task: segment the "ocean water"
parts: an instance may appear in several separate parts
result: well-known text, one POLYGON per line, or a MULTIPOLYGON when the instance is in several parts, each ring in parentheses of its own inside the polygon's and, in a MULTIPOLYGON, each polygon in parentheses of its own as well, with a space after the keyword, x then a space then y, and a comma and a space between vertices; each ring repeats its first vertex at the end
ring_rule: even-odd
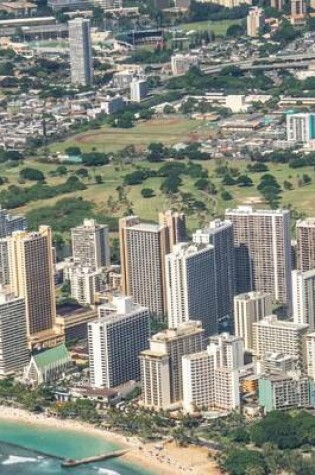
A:
POLYGON ((62 468, 60 464, 62 458, 79 458, 102 454, 119 448, 114 443, 110 443, 98 436, 82 432, 39 426, 35 425, 4 421, 0 421, 0 475, 127 475, 152 475, 152 473, 134 465, 128 464, 117 459, 84 465, 73 468, 62 468))

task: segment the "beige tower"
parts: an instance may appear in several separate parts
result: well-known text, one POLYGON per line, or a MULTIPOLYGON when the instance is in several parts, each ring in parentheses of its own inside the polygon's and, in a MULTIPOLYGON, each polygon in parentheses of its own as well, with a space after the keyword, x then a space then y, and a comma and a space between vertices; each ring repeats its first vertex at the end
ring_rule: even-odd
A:
POLYGON ((296 248, 297 256, 297 269, 304 272, 315 269, 315 218, 308 218, 304 220, 298 220, 296 224, 296 232, 297 244, 296 248))
POLYGON ((254 209, 249 206, 241 206, 236 209, 226 209, 226 218, 232 221, 235 251, 235 264, 236 288, 237 294, 243 293, 253 290, 271 293, 273 301, 287 306, 290 313, 291 309, 291 249, 290 226, 290 210, 272 210, 254 209))
POLYGON ((272 298, 270 293, 258 292, 250 292, 238 295, 234 297, 234 329, 235 335, 243 338, 244 342, 244 348, 249 351, 251 351, 253 347, 253 324, 259 321, 272 313, 272 298))
POLYGON ((162 317, 166 312, 165 283, 165 256, 169 247, 169 243, 168 228, 154 224, 140 223, 139 219, 135 216, 121 218, 119 225, 121 260, 122 290, 125 295, 132 296, 135 302, 141 305, 148 307, 151 312, 158 317, 162 317))
POLYGON ((186 225, 185 214, 172 211, 173 210, 167 210, 167 211, 159 213, 159 222, 160 226, 166 227, 168 228, 170 249, 168 252, 172 251, 174 245, 178 244, 178 243, 186 241, 187 238, 186 233, 186 225))
POLYGON ((10 275, 10 284, 13 291, 17 296, 25 298, 26 308, 27 330, 28 339, 31 346, 52 346, 62 340, 62 336, 57 334, 54 329, 56 316, 55 291, 54 284, 53 261, 51 229, 47 226, 40 226, 38 232, 32 232, 18 231, 13 233, 12 237, 8 237, 8 248, 10 275))

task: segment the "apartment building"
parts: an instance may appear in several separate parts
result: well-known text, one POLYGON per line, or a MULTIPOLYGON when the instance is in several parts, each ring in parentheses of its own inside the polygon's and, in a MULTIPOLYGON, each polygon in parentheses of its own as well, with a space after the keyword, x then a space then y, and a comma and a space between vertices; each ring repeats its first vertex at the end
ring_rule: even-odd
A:
POLYGON ((109 388, 117 386, 131 380, 140 380, 140 372, 139 353, 149 347, 150 325, 150 318, 148 309, 133 302, 132 297, 113 297, 113 301, 109 304, 101 305, 98 309, 98 320, 88 323, 88 337, 89 357, 90 377, 91 385, 95 387, 105 387, 109 388))
POLYGON ((215 286, 215 301, 217 318, 219 322, 229 317, 233 317, 233 299, 235 292, 235 261, 233 235, 233 224, 229 221, 217 219, 210 222, 206 228, 197 230, 193 235, 193 241, 197 244, 211 244, 214 248, 214 264, 215 286))
POLYGON ((1 288, 0 291, 0 376, 4 377, 23 372, 24 367, 29 363, 30 355, 28 348, 27 335, 25 298, 21 297, 17 297, 12 293, 1 288))
POLYGON ((38 232, 15 231, 8 239, 8 248, 10 279, 10 284, 14 294, 25 299, 26 309, 27 332, 30 345, 54 346, 57 343, 63 340, 63 336, 56 333, 56 310, 52 243, 51 230, 49 226, 40 226, 38 232))
POLYGON ((176 54, 171 57, 171 70, 173 75, 178 75, 185 74, 191 67, 196 66, 199 64, 199 60, 198 56, 189 54, 176 54))
POLYGON ((259 379, 259 387, 258 391, 259 395, 259 405, 261 405, 266 413, 275 410, 287 410, 312 406, 315 404, 314 395, 314 383, 307 377, 296 375, 288 375, 283 373, 279 374, 265 375, 259 379))
POLYGON ((298 220, 296 224, 296 237, 297 270, 305 272, 315 269, 315 218, 308 218, 304 220, 298 220))
POLYGON ((209 338, 210 345, 216 350, 216 367, 223 367, 229 369, 238 369, 244 366, 244 344, 242 338, 225 332, 215 336, 209 338))
POLYGON ((287 141, 294 143, 307 143, 315 138, 315 113, 288 113, 286 116, 287 141))
POLYGON ((148 90, 147 87, 147 81, 144 79, 133 78, 131 82, 130 83, 130 101, 133 102, 140 103, 147 95, 148 90))
POLYGON ((71 271, 70 283, 71 297, 75 299, 81 305, 94 305, 97 300, 97 293, 101 292, 102 286, 102 274, 101 270, 94 271, 90 268, 80 267, 76 267, 71 271))
MULTIPOLYGON (((150 346, 149 351, 142 353, 140 357, 142 368, 142 381, 143 393, 146 394, 145 404, 148 406, 155 406, 154 401, 158 400, 156 395, 150 399, 148 394, 154 394, 145 386, 151 383, 152 375, 147 376, 146 370, 151 368, 149 363, 151 355, 155 363, 159 361, 158 366, 165 376, 167 372, 165 366, 168 360, 169 382, 170 393, 168 397, 163 396, 164 401, 169 399, 171 404, 181 402, 183 395, 182 366, 182 356, 201 351, 205 348, 204 333, 200 322, 190 321, 181 325, 175 329, 167 329, 152 336, 150 340, 150 346)), ((155 393, 163 394, 162 388, 158 388, 155 393)), ((155 385, 161 384, 157 379, 155 385)), ((153 367, 157 368, 156 364, 152 363, 153 367)))
POLYGON ((85 18, 76 18, 68 22, 69 28, 70 63, 71 75, 71 83, 78 85, 89 85, 93 83, 93 64, 92 49, 90 27, 90 20, 85 18))
POLYGON ((298 270, 292 271, 292 286, 293 308, 293 318, 295 323, 302 324, 308 324, 310 331, 315 331, 315 269, 303 272, 298 270))
POLYGON ((287 355, 297 356, 299 360, 299 368, 306 368, 306 338, 309 328, 308 324, 299 324, 287 321, 278 320, 276 315, 270 315, 258 322, 253 324, 253 349, 258 358, 264 359, 265 355, 272 353, 281 353, 287 355))
POLYGON ((161 318, 165 315, 167 310, 165 288, 165 255, 170 250, 169 237, 169 231, 167 227, 153 224, 140 223, 139 217, 132 216, 131 217, 123 218, 119 221, 122 291, 126 295, 132 296, 135 302, 147 307, 157 318, 161 318))
POLYGON ((215 283, 214 260, 214 250, 213 246, 206 244, 198 244, 180 243, 174 247, 173 252, 166 256, 166 291, 168 306, 168 328, 176 328, 181 324, 190 320, 200 320, 205 331, 206 335, 212 335, 218 332, 218 321, 215 302, 215 283))
POLYGON ((249 206, 241 206, 236 209, 226 209, 226 218, 232 221, 234 238, 236 287, 237 294, 243 293, 254 290, 270 293, 274 302, 285 305, 290 313, 291 309, 291 249, 290 226, 290 211, 281 209, 273 210, 254 209, 249 206))
POLYGON ((252 351, 253 347, 253 324, 267 316, 272 314, 272 299, 271 294, 257 291, 254 291, 234 296, 234 329, 235 335, 241 337, 244 342, 244 346, 245 350, 252 351))
POLYGON ((73 261, 83 267, 87 267, 96 270, 110 265, 109 231, 107 225, 97 224, 93 219, 85 219, 82 225, 76 227, 71 229, 71 235, 72 253, 73 261))

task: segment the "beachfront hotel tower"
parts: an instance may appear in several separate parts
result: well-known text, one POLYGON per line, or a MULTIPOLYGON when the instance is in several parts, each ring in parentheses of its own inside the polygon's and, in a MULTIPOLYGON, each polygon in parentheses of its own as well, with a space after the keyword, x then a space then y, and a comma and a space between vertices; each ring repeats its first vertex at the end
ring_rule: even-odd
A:
POLYGON ((38 232, 31 232, 19 231, 15 232, 8 239, 8 249, 10 280, 10 286, 15 295, 25 299, 26 311, 27 330, 30 346, 54 346, 57 342, 62 341, 62 336, 55 333, 56 308, 53 263, 53 256, 51 228, 47 226, 40 226, 38 232))

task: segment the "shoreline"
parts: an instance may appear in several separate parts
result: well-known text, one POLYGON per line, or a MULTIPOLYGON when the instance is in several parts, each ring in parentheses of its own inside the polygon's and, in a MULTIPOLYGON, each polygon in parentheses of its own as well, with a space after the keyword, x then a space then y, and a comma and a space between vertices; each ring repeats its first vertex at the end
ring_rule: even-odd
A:
POLYGON ((220 471, 213 462, 207 456, 208 452, 206 449, 189 446, 190 447, 180 448, 173 443, 166 444, 163 450, 157 449, 156 443, 148 443, 144 444, 136 437, 128 437, 113 431, 105 430, 97 428, 90 424, 75 420, 59 419, 41 414, 33 414, 23 409, 6 406, 0 406, 0 421, 3 420, 36 426, 49 427, 56 429, 84 432, 101 437, 105 442, 116 444, 122 448, 130 449, 127 454, 119 458, 121 460, 152 472, 152 474, 175 475, 191 474, 192 475, 220 475, 220 471))

